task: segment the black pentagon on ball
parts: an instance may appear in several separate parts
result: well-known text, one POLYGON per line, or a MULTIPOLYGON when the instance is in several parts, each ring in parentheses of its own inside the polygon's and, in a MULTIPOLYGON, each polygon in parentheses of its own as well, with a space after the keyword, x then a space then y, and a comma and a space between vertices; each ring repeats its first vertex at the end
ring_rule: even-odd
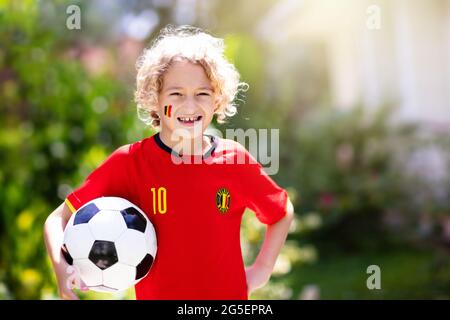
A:
POLYGON ((153 263, 153 259, 155 259, 149 254, 147 254, 139 264, 136 268, 136 278, 134 279, 138 280, 144 277, 149 271, 153 263))
POLYGON ((63 244, 63 246, 61 248, 61 252, 66 261, 69 265, 73 265, 73 259, 69 252, 68 252, 67 248, 65 244, 63 244))
POLYGON ((74 225, 82 224, 84 223, 88 223, 91 219, 94 216, 100 211, 97 206, 93 203, 91 203, 77 211, 74 221, 74 225))
POLYGON ((118 255, 114 243, 110 241, 96 240, 93 245, 90 251, 89 255, 89 259, 99 268, 103 270, 108 268, 115 264, 118 260, 118 255))
POLYGON ((131 229, 137 230, 143 232, 145 232, 145 227, 146 229, 147 222, 145 218, 137 209, 133 207, 128 208, 120 211, 125 221, 128 228, 131 229))

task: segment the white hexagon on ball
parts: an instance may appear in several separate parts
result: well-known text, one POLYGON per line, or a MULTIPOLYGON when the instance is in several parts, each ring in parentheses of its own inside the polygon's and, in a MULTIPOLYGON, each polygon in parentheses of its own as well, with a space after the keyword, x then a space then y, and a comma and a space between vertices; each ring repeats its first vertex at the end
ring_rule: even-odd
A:
POLYGON ((117 197, 100 197, 95 200, 95 203, 99 210, 112 210, 114 211, 119 210, 119 211, 126 208, 134 206, 132 203, 125 199, 117 197))
POLYGON ((95 240, 88 225, 89 224, 79 224, 66 229, 64 236, 64 242, 70 254, 73 259, 87 259, 92 246, 95 240))
POLYGON ((155 229, 151 223, 147 223, 147 226, 144 235, 147 240, 146 242, 147 248, 147 252, 149 253, 154 257, 156 256, 157 248, 157 241, 155 229))
POLYGON ((119 211, 105 210, 97 214, 90 220, 88 224, 93 235, 96 240, 114 241, 122 235, 127 229, 126 224, 122 216, 119 211))
POLYGON ((143 233, 139 231, 131 229, 128 229, 115 241, 115 245, 118 257, 118 259, 121 263, 136 267, 142 260, 148 252, 147 247, 148 247, 147 243, 151 239, 146 239, 143 233))
POLYGON ((113 289, 122 290, 126 289, 133 285, 135 281, 136 272, 136 268, 131 266, 120 263, 117 263, 105 270, 103 270, 103 285, 113 289))
POLYGON ((76 269, 81 277, 84 283, 89 287, 102 285, 103 277, 102 270, 100 269, 88 259, 81 259, 75 260, 73 264, 76 269))

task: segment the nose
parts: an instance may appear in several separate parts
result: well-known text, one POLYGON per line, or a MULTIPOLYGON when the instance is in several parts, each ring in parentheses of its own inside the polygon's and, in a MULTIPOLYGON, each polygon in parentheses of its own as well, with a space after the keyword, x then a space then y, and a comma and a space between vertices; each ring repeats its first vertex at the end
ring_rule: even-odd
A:
POLYGON ((196 112, 198 108, 197 103, 193 97, 186 97, 185 101, 184 101, 182 110, 183 114, 190 115, 194 115, 196 112))

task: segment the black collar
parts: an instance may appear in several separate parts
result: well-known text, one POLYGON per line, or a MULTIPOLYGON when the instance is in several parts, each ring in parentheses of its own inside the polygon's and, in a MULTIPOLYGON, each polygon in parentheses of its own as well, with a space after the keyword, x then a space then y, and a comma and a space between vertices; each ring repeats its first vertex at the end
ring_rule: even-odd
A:
MULTIPOLYGON (((181 155, 176 152, 168 146, 162 141, 160 137, 160 133, 159 132, 154 135, 154 139, 158 146, 162 149, 170 154, 173 154, 179 157, 183 157, 181 155)), ((203 135, 209 137, 212 145, 210 149, 202 156, 203 160, 204 160, 211 156, 214 152, 217 147, 218 143, 218 137, 211 135, 204 134, 206 135, 203 135)))

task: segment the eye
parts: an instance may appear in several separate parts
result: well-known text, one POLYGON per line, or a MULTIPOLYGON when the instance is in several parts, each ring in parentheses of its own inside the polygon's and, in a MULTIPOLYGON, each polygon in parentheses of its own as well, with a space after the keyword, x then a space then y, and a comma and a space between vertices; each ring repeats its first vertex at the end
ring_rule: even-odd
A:
POLYGON ((168 95, 172 96, 181 96, 182 94, 178 92, 173 92, 168 95))
POLYGON ((201 92, 197 94, 200 96, 209 96, 211 95, 207 92, 201 92))

